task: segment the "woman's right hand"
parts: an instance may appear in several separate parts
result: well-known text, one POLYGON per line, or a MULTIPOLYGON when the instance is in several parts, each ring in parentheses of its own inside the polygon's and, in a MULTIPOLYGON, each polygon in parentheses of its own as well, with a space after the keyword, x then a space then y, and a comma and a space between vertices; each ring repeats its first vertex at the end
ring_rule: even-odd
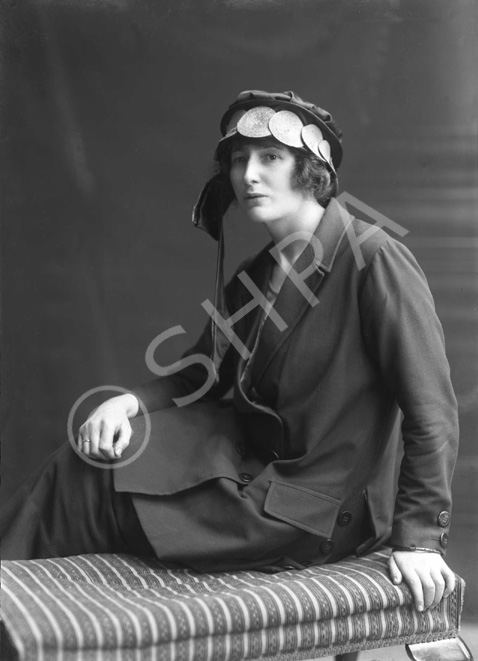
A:
POLYGON ((137 398, 133 394, 129 393, 115 397, 110 398, 94 410, 80 427, 77 440, 78 449, 87 456, 94 459, 115 459, 121 457, 123 451, 129 444, 132 432, 129 420, 137 414, 139 406, 137 398))

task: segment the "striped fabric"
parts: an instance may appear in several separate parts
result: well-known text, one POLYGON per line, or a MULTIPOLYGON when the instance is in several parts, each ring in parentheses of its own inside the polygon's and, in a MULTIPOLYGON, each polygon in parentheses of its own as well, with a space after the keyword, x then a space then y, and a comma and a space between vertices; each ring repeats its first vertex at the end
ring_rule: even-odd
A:
POLYGON ((352 557, 340 563, 270 575, 257 572, 200 574, 189 571, 165 570, 155 561, 124 555, 87 555, 56 559, 4 562, 2 568, 2 605, 4 626, 20 660, 49 661, 129 660, 188 661, 238 661, 244 659, 307 659, 336 653, 451 637, 457 634, 465 584, 459 579, 455 592, 436 609, 420 614, 411 607, 411 597, 407 587, 393 586, 387 576, 388 550, 359 559, 352 557))

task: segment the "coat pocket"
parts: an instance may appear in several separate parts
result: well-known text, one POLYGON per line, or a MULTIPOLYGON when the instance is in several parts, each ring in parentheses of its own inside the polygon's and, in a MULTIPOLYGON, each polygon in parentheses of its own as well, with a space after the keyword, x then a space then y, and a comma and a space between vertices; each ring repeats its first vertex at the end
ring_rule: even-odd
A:
POLYGON ((300 529, 321 537, 330 537, 335 525, 341 501, 328 495, 300 486, 271 480, 264 506, 265 512, 300 529))

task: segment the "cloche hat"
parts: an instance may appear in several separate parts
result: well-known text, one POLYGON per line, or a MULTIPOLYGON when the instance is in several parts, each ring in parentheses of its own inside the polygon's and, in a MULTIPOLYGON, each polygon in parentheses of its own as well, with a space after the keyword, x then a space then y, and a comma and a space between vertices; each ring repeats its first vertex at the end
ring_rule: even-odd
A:
MULTIPOLYGON (((341 132, 329 112, 311 103, 304 100, 292 91, 280 92, 269 92, 258 90, 247 90, 240 93, 237 98, 228 108, 221 119, 220 126, 222 137, 219 141, 219 148, 236 135, 252 138, 261 138, 271 136, 286 146, 306 149, 323 161, 335 172, 342 160, 341 132)), ((222 218, 234 198, 225 199, 220 182, 220 177, 216 175, 206 183, 193 210, 193 224, 207 232, 218 241, 222 230, 222 218)))

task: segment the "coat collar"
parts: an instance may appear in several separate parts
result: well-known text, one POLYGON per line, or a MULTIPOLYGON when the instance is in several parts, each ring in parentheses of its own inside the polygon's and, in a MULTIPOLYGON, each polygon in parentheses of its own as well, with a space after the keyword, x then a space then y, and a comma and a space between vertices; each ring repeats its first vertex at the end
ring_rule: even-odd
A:
MULTIPOLYGON (((274 308, 286 324, 285 330, 280 330, 269 317, 263 324, 259 340, 256 346, 249 371, 254 382, 258 383, 279 349, 290 336, 309 306, 315 307, 318 303, 317 293, 326 275, 331 271, 343 239, 349 225, 352 221, 352 216, 333 198, 329 203, 311 242, 305 248, 294 265, 294 271, 301 275, 307 268, 309 272, 303 281, 307 288, 303 294, 291 278, 287 277, 274 304, 274 308), (306 297, 307 290, 313 295, 310 299, 306 297)), ((271 253, 272 243, 260 253, 255 261, 256 284, 264 293, 275 261, 271 253)), ((249 350, 254 346, 263 310, 258 308, 246 344, 249 350)), ((239 371, 243 372, 245 360, 239 359, 239 371)))

